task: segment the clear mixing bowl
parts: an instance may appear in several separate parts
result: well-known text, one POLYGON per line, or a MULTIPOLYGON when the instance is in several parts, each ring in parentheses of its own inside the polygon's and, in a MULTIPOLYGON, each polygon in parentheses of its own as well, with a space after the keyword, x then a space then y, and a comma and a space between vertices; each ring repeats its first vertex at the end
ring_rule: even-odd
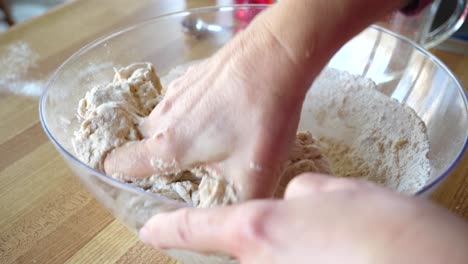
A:
MULTIPOLYGON (((53 74, 41 99, 40 110, 41 120, 46 133, 74 172, 95 196, 132 230, 136 231, 153 215, 163 211, 175 210, 185 205, 122 183, 86 165, 75 157, 71 142, 73 132, 78 126, 75 115, 79 100, 95 85, 109 82, 113 77, 113 67, 121 67, 135 62, 146 61, 154 63, 158 72, 163 75, 175 66, 210 56, 236 34, 240 30, 258 13, 267 6, 232 6, 205 8, 192 10, 158 17, 94 41, 79 51, 70 58, 53 74)), ((373 79, 384 93, 413 108, 426 125, 431 147, 429 157, 433 166, 430 182, 416 194, 426 195, 439 185, 459 160, 466 146, 468 129, 467 99, 460 83, 444 64, 428 52, 411 42, 384 29, 377 27, 370 27, 345 45, 333 58, 327 67, 335 68, 373 79)), ((223 257, 213 256, 204 256, 185 251, 168 251, 169 254, 184 263, 227 263, 223 257)), ((307 110, 301 117, 300 128, 307 128, 307 110)))

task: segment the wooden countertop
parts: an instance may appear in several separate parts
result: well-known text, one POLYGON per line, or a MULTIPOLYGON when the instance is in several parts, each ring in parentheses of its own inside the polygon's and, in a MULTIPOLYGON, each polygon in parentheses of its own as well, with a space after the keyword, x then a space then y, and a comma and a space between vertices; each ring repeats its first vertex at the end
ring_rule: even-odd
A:
MULTIPOLYGON (((47 138, 43 132, 38 117, 38 98, 0 93, 0 263, 176 263, 165 255, 145 246, 90 195, 78 182, 47 138)), ((0 35, 0 91, 5 88, 1 81, 2 75, 9 72, 9 62, 5 57, 11 45, 24 43, 38 56, 30 59, 36 63, 22 74, 32 80, 44 81, 68 56, 84 44, 104 33, 128 24, 164 13, 200 6, 216 4, 214 0, 141 0, 137 1, 123 0, 78 0, 59 7, 40 17, 16 26, 7 32, 0 35)), ((433 200, 468 219, 468 155, 465 155, 451 175, 433 195, 433 200)), ((466 86, 468 86, 468 56, 459 55, 440 51, 433 52, 452 69, 466 86)))

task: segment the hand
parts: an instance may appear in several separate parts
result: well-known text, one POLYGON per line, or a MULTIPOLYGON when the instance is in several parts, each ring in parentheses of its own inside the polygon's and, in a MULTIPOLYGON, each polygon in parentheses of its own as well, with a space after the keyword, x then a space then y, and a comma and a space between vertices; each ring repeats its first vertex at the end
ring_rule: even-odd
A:
POLYGON ((263 29, 261 24, 257 24, 240 34, 231 42, 210 58, 192 67, 181 77, 170 84, 164 98, 145 121, 141 128, 145 139, 140 142, 126 145, 109 154, 105 162, 105 170, 108 174, 119 173, 136 178, 143 178, 155 174, 164 173, 196 166, 203 166, 221 176, 234 185, 241 200, 272 196, 279 179, 280 166, 287 158, 290 146, 294 141, 304 95, 310 84, 297 76, 297 67, 289 58, 280 45, 268 31, 263 29), (272 50, 277 51, 276 56, 268 56, 272 50))
POLYGON ((390 1, 351 0, 347 1, 290 1, 281 1, 256 17, 246 30, 240 33, 217 53, 202 63, 193 67, 183 76, 171 84, 164 99, 153 111, 142 128, 145 139, 140 142, 124 146, 109 154, 104 164, 106 173, 111 174, 117 173, 132 177, 141 178, 160 173, 183 169, 199 165, 209 169, 233 184, 240 200, 271 196, 278 183, 280 166, 286 159, 296 131, 303 99, 313 80, 340 46, 370 23, 408 0, 390 1))
POLYGON ((143 241, 159 249, 177 248, 209 253, 224 253, 238 258, 242 264, 309 263, 357 263, 361 264, 388 263, 468 263, 468 228, 466 223, 456 217, 424 200, 399 195, 367 182, 317 175, 304 175, 293 180, 287 188, 285 200, 260 200, 232 206, 206 209, 183 209, 175 212, 156 215, 146 223, 140 232, 140 236, 143 241))

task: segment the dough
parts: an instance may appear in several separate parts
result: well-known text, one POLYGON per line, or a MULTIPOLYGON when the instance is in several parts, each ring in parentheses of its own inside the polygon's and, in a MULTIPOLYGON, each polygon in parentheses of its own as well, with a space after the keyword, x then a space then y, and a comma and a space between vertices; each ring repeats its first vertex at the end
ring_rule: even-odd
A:
POLYGON ((92 167, 102 171, 104 170, 103 163, 106 154, 113 149, 129 141, 136 141, 143 138, 138 130, 138 125, 142 122, 142 118, 148 115, 151 111, 162 98, 162 88, 153 66, 149 64, 141 63, 143 64, 134 64, 122 69, 116 71, 113 82, 106 85, 97 86, 91 89, 79 103, 77 114, 78 119, 81 124, 79 130, 75 132, 72 142, 75 153, 81 160, 92 167))
MULTIPOLYGON (((152 110, 162 99, 165 91, 151 63, 137 63, 115 71, 115 76, 113 82, 106 85, 100 85, 91 89, 79 103, 77 114, 81 126, 74 134, 72 141, 75 152, 78 158, 93 168, 104 171, 103 163, 107 154, 115 148, 142 139, 142 136, 138 128, 144 117, 148 116, 152 110)), ((113 177, 148 191, 162 195, 171 199, 182 201, 192 206, 205 207, 235 203, 238 199, 234 187, 221 177, 216 176, 202 167, 194 167, 171 174, 157 175, 149 175, 146 179, 136 180, 124 175, 110 175, 113 177)), ((328 162, 321 153, 314 140, 309 132, 302 132, 297 135, 295 144, 289 159, 284 165, 281 177, 281 183, 276 192, 275 197, 282 197, 285 187, 289 181, 297 175, 306 172, 330 173, 328 162)), ((167 84, 183 72, 180 68, 176 68, 175 73, 170 73, 163 83, 167 84)))

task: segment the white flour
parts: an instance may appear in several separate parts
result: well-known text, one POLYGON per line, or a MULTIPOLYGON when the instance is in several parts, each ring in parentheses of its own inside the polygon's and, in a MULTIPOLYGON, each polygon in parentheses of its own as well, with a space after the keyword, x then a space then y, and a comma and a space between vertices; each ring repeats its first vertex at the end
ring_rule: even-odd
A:
POLYGON ((2 70, 0 73, 0 93, 10 93, 29 96, 40 96, 43 89, 43 82, 39 80, 32 80, 28 78, 28 72, 33 69, 37 68, 37 62, 40 56, 35 52, 34 52, 26 42, 15 42, 7 46, 0 47, 0 67, 2 70))

